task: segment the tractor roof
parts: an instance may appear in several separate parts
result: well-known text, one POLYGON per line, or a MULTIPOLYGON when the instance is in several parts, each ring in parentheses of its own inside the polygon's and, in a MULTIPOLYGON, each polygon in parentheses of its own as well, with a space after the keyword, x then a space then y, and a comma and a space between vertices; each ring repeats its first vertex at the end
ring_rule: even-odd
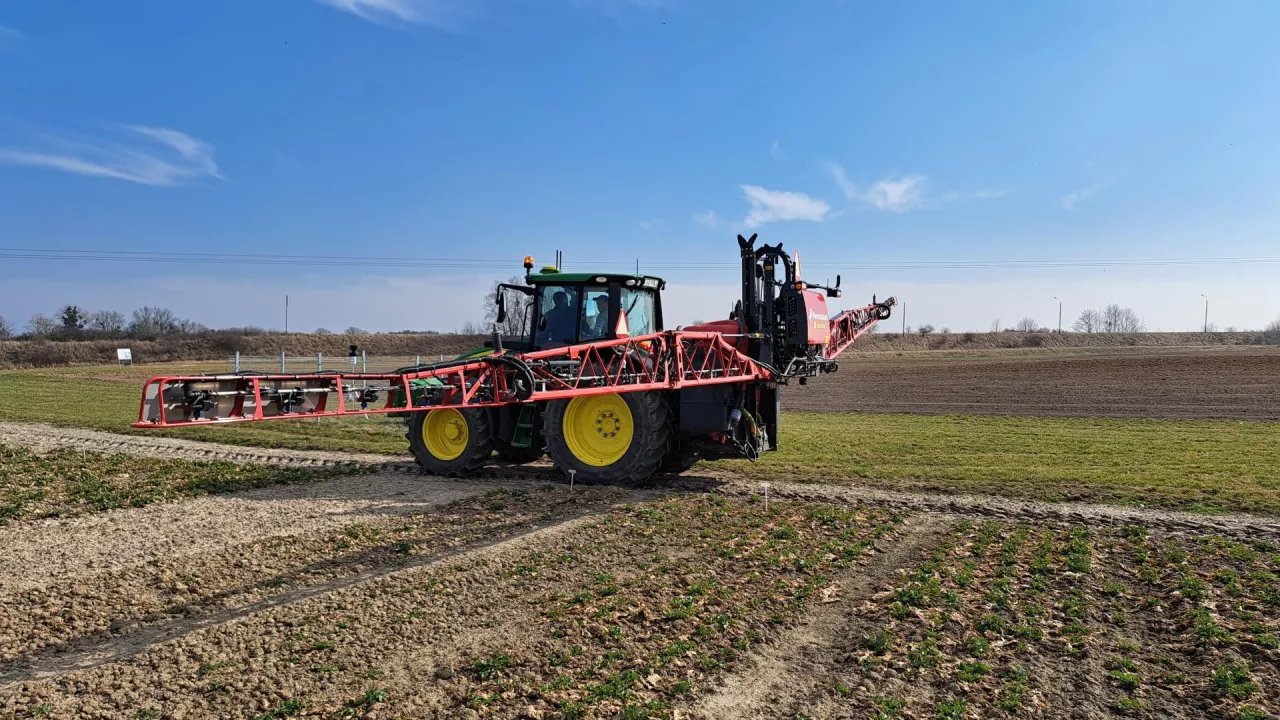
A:
POLYGON ((526 277, 526 281, 532 284, 571 284, 586 283, 609 284, 616 283, 624 285, 638 286, 653 289, 660 290, 665 287, 665 280, 654 276, 612 273, 569 273, 545 269, 540 272, 530 272, 526 277))

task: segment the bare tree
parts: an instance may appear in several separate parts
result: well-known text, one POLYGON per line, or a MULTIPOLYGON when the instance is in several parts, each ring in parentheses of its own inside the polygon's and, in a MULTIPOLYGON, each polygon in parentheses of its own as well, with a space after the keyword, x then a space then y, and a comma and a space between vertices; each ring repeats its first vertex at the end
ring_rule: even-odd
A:
POLYGON ((1268 324, 1265 329, 1256 336, 1254 342, 1258 344, 1280 345, 1280 318, 1268 324))
POLYGON ((209 331, 208 327, 194 321, 183 319, 179 319, 177 323, 175 331, 180 334, 197 334, 209 331))
POLYGON ((125 316, 121 313, 117 311, 104 310, 91 313, 87 316, 86 325, 88 329, 101 332, 112 333, 117 333, 121 332, 125 329, 126 321, 125 316))
POLYGON ((72 305, 66 305, 59 312, 59 319, 64 330, 75 331, 83 329, 86 323, 86 315, 78 306, 72 305))
POLYGON ((344 334, 351 335, 358 335, 367 334, 366 330, 363 329, 356 326, 350 326, 345 329, 344 334))
POLYGON ((12 330, 6 320, 0 315, 0 339, 5 339, 12 336, 12 330))
MULTIPOLYGON (((522 335, 527 317, 525 309, 529 298, 516 290, 505 289, 506 317, 499 327, 504 336, 514 337, 522 335)), ((482 332, 491 330, 497 321, 497 309, 496 298, 502 282, 496 280, 492 285, 489 292, 483 299, 484 318, 482 332)), ((523 284, 519 277, 513 276, 504 281, 508 284, 517 285, 523 284)))
POLYGON ((38 337, 47 337, 56 333, 61 326, 59 322, 53 318, 38 313, 29 320, 27 328, 27 334, 38 337))
POLYGON ((141 335, 161 335, 172 334, 178 329, 179 319, 172 311, 163 308, 146 306, 133 311, 129 331, 141 335))
POLYGON ((314 334, 321 335, 329 335, 333 333, 331 331, 323 327, 318 327, 314 332, 314 334))
POLYGON ((1113 303, 1105 307, 1102 313, 1102 331, 1109 333, 1134 333, 1146 331, 1145 324, 1132 308, 1123 308, 1113 303))
POLYGON ((942 334, 950 334, 952 330, 948 327, 943 326, 939 331, 942 334))
POLYGON ((463 335, 477 335, 484 334, 483 326, 472 321, 465 321, 458 331, 458 334, 463 335))
POLYGON ((1001 322, 999 318, 996 318, 992 320, 988 331, 995 333, 996 332, 1000 332, 1001 328, 1001 322))
POLYGON ((1033 318, 1029 317, 1024 317, 1013 327, 1014 331, 1021 332, 1036 332, 1039 326, 1033 318))
POLYGON ((1100 331, 1102 324, 1102 316, 1100 312, 1094 309, 1084 309, 1072 326, 1073 331, 1079 333, 1094 333, 1100 331))
POLYGON ((927 335, 933 332, 935 328, 930 324, 925 324, 918 327, 919 334, 923 335, 927 335))

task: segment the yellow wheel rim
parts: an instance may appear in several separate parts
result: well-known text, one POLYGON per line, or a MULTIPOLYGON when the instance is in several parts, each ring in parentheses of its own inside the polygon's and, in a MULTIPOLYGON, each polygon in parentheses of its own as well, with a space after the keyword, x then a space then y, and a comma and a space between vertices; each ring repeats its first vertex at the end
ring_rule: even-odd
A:
POLYGON ((445 461, 453 460, 462 455, 467 446, 469 438, 469 429, 465 417, 456 409, 447 408, 428 412, 422 426, 422 437, 427 450, 437 459, 445 461))
POLYGON ((622 396, 610 394, 574 398, 567 405, 563 418, 563 434, 569 449, 578 460, 590 466, 603 467, 616 463, 625 455, 632 443, 634 428, 632 413, 622 396))

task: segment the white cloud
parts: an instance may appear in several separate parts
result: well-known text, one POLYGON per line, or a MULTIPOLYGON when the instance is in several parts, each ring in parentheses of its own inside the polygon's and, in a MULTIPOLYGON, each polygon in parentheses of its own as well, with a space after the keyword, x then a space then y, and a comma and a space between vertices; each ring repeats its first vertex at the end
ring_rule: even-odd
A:
POLYGON ((661 219, 651 219, 649 220, 645 220, 638 223, 641 228, 647 231, 652 231, 664 226, 665 221, 661 219))
POLYGON ((705 227, 713 229, 717 227, 721 224, 722 220, 713 210, 708 210, 704 213, 695 213, 693 216, 694 221, 705 227))
POLYGON ((840 164, 833 162, 829 162, 825 164, 826 170, 840 188, 846 199, 854 199, 858 198, 857 187, 846 175, 844 168, 840 164))
POLYGON ((379 24, 407 23, 429 25, 444 29, 453 28, 464 11, 452 0, 315 0, 320 3, 355 15, 365 20, 379 24))
POLYGON ((211 145, 176 130, 144 126, 125 126, 125 131, 134 137, 128 143, 100 140, 89 142, 78 142, 52 137, 43 137, 45 147, 29 150, 0 147, 0 163, 50 169, 82 175, 118 179, 152 186, 169 186, 185 184, 204 178, 222 178, 215 163, 211 145))
POLYGON ((1095 183, 1064 195, 1061 199, 1062 207, 1066 210, 1071 211, 1075 210, 1078 203, 1094 196, 1104 187, 1101 183, 1095 183))
POLYGON ((768 190, 759 186, 741 185, 744 195, 750 204, 750 210, 742 224, 747 228, 754 228, 769 222, 796 220, 821 222, 830 210, 830 206, 823 200, 813 198, 803 193, 768 190))
POLYGON ((950 191, 941 198, 946 201, 980 200, 997 199, 1005 197, 1008 193, 1006 190, 1001 189, 999 190, 981 190, 968 192, 956 191, 950 191))
POLYGON ((781 149, 779 141, 775 139, 772 143, 770 149, 770 155, 772 159, 780 161, 785 160, 787 157, 786 153, 781 149))
POLYGON ((862 197, 876 208, 893 212, 905 212, 922 205, 927 179, 920 175, 912 175, 897 179, 883 179, 876 182, 862 197))

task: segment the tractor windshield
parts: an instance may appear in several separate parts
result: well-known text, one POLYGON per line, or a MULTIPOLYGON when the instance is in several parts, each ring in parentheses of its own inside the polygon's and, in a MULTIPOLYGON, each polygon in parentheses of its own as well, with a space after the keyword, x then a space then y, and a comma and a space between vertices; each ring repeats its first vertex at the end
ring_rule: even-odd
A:
POLYGON ((634 336, 654 333, 656 329, 653 292, 645 290, 635 290, 628 288, 623 288, 621 295, 621 309, 625 315, 628 334, 634 336))

